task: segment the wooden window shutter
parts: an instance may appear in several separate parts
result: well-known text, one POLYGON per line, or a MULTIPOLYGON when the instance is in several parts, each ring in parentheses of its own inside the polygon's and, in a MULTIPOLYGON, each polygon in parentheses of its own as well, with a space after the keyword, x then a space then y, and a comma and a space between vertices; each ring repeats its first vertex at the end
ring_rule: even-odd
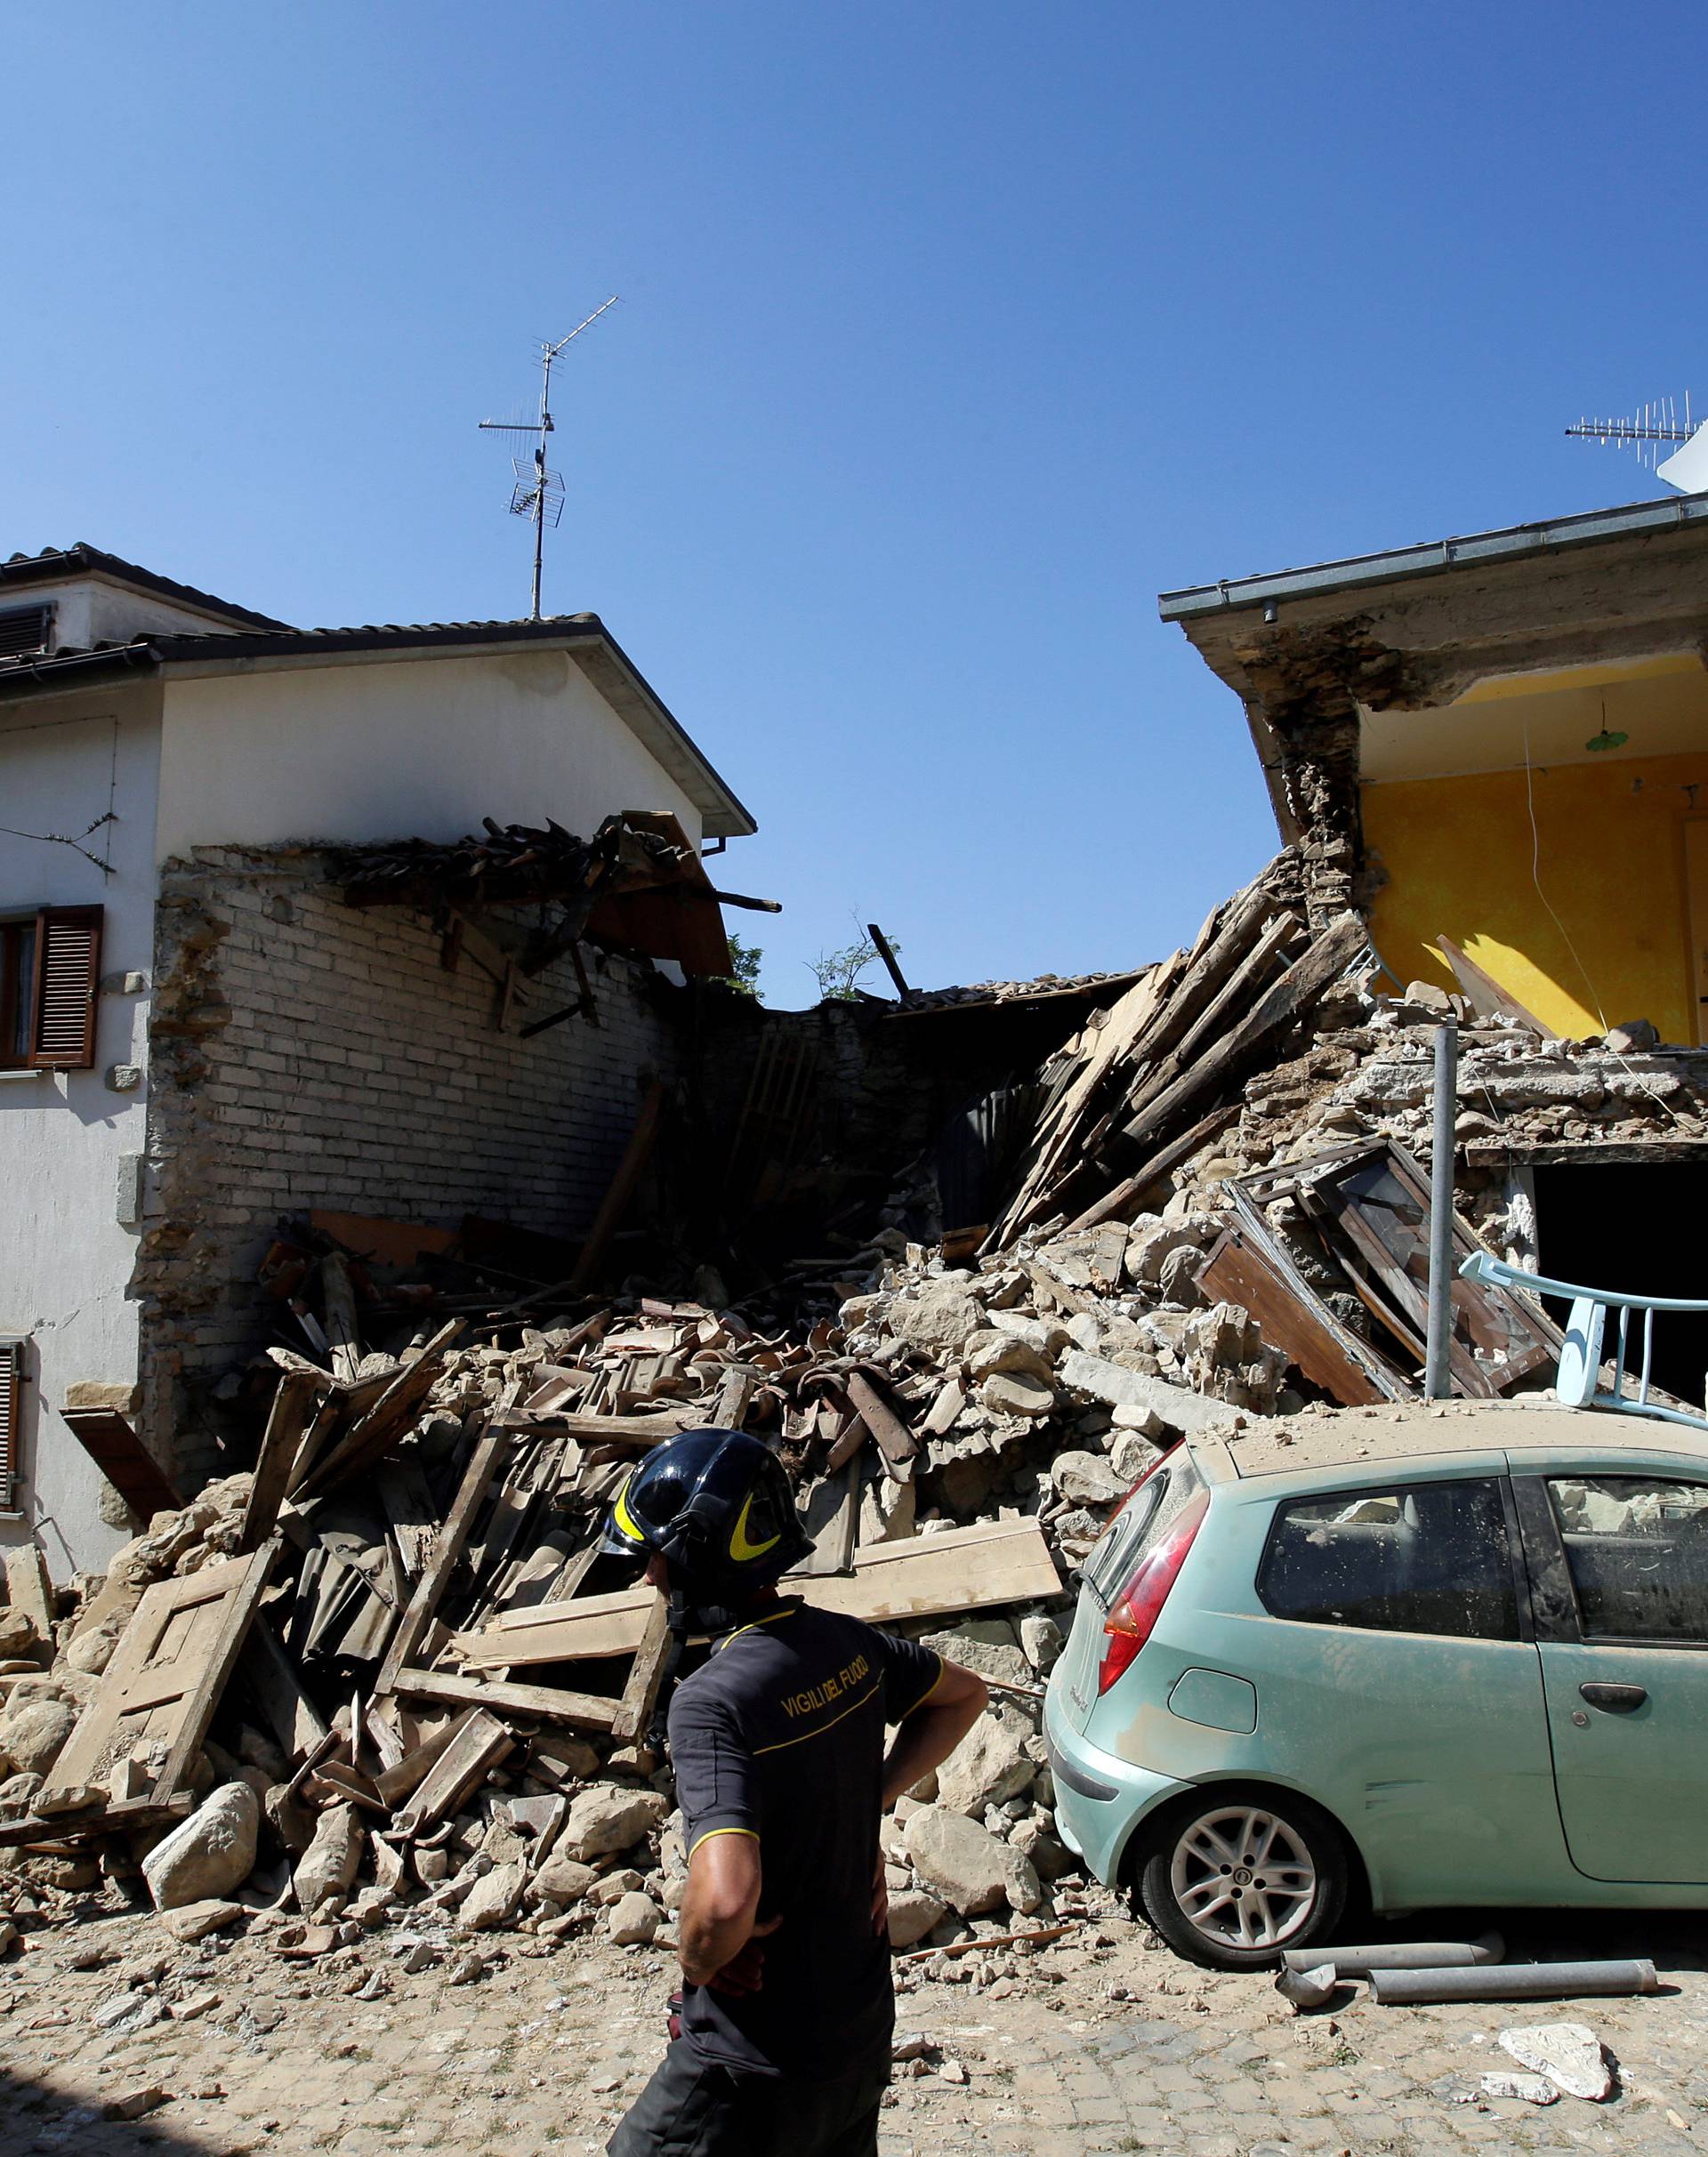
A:
POLYGON ((18 1467, 20 1413, 24 1343, 0 1340, 0 1512, 14 1510, 14 1494, 18 1467))
POLYGON ((36 962, 29 1063, 33 1067, 78 1069, 93 1067, 94 1058, 102 907, 44 908, 37 916, 36 962))

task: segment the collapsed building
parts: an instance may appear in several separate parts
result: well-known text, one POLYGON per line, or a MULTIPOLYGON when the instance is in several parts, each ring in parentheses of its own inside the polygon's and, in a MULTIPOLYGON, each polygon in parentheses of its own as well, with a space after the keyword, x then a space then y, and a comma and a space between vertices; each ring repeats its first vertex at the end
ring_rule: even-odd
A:
MULTIPOLYGON (((1036 1726, 1078 1569, 1113 1509, 1161 1446, 1261 1419, 1404 1402, 1420 1394, 1430 1204, 1424 1157, 1433 1034, 1445 1018, 1461 1034, 1454 1236, 1553 1273, 1679 1292, 1683 1215, 1708 1132, 1693 918, 1696 789, 1708 778, 1708 685, 1692 596, 1697 504, 1659 505, 1166 597, 1179 621, 1245 704, 1281 822, 1282 850, 1186 947, 1119 974, 766 1010, 714 983, 727 962, 694 825, 681 801, 666 810, 468 833, 476 819, 445 808, 416 837, 231 838, 174 854, 156 945, 154 1092, 174 1087, 186 1146, 213 1147, 165 1187, 142 1244, 150 1308, 176 1325, 173 1377, 201 1372, 197 1439, 225 1473, 158 1510, 110 1559, 51 1579, 20 1541, 5 1613, 0 1839, 16 1920, 44 1922, 77 1892, 151 1895, 161 1909, 212 1901, 208 1924, 287 1923, 289 1952, 350 1953, 408 1912, 413 1952, 524 1927, 544 1939, 654 1936, 681 1895, 681 1846, 649 1738, 665 1650, 662 1602, 611 1577, 597 1552, 602 1510, 634 1458, 673 1432, 711 1421, 755 1431, 785 1460, 814 1542, 792 1590, 889 1624, 922 1630, 981 1670, 996 1703, 931 1784, 887 1823, 898 1945, 924 1942, 939 1972, 1007 1927, 1055 1923, 1083 1891, 1054 1833, 1051 1771, 1036 1726), (386 1049, 351 1082, 328 1141, 308 1008, 294 1045, 257 1048, 239 1028, 267 995, 266 938, 278 927, 339 964, 346 1025, 386 1049), (457 1132, 375 1179, 400 1061, 449 1093, 457 1132), (576 1154, 609 1011, 633 1009, 600 1151, 576 1154), (480 1059, 570 1043, 584 1093, 531 1092, 480 1059), (272 1131, 222 1181, 218 1153, 237 1132, 272 1131), (383 966, 349 942, 383 924, 397 950, 383 966), (410 957, 418 1002, 391 1002, 389 967, 410 957), (1649 1249, 1612 1232, 1634 1204, 1649 1249)), ((1453 1292, 1454 1390, 1473 1401, 1543 1389, 1560 1344, 1540 1303, 1465 1279, 1453 1292)), ((171 1444, 194 1390, 185 1382, 152 1425, 113 1404, 127 1461, 194 1473, 171 1444)), ((1707 1356, 1683 1321, 1657 1376, 1697 1403, 1707 1356)))

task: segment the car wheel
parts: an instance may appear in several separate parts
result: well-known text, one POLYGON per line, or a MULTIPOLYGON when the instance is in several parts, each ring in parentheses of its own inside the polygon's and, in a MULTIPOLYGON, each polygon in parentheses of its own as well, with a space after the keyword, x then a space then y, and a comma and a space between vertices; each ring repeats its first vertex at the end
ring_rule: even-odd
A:
POLYGON ((1327 1815, 1309 1801, 1278 1791, 1207 1794, 1186 1809, 1175 1811, 1149 1844, 1139 1872, 1140 1898, 1151 1922, 1178 1953, 1208 1967, 1237 1971, 1273 1966, 1284 1949, 1308 1946, 1328 1938, 1345 1906, 1349 1875, 1344 1839, 1327 1815))

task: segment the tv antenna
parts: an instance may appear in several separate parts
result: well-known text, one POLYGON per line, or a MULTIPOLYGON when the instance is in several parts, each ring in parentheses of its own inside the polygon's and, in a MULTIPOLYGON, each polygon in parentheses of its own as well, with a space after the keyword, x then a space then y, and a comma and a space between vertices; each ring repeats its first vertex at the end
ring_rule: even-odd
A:
POLYGON ((1583 418, 1564 431, 1570 437, 1633 448, 1641 465, 1668 484, 1690 494, 1708 487, 1708 441, 1694 452, 1688 449, 1704 423, 1694 422, 1688 391, 1685 393, 1681 417, 1677 399, 1669 397, 1646 403, 1634 416, 1616 419, 1583 418), (1680 446, 1662 462, 1664 445, 1680 446))
POLYGON ((544 533, 548 523, 555 529, 560 519, 565 495, 560 472, 549 468, 546 462, 547 437, 555 430, 549 406, 552 366, 564 349, 619 300, 615 294, 560 341, 541 346, 542 383, 539 414, 536 422, 500 423, 485 420, 478 423, 480 430, 537 436, 531 462, 518 457, 512 459, 515 480, 510 504, 512 514, 531 518, 535 527, 530 619, 541 620, 544 533))

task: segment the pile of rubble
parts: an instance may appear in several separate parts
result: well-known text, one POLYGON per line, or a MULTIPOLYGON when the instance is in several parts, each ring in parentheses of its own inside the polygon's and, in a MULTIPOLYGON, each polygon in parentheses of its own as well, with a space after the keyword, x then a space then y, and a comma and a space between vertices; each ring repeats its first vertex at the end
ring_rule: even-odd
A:
MULTIPOLYGON (((149 1899, 181 1936, 242 1922, 304 1960, 391 1928, 403 1952, 477 1975, 487 1934, 665 1939, 687 1874, 667 1772, 649 1745, 667 1648, 662 1598, 616 1575, 597 1548, 604 1510, 643 1449, 697 1425, 748 1429, 777 1449, 814 1545, 788 1591, 921 1636, 987 1676, 994 1704, 952 1758, 884 1822, 893 1942, 927 1974, 1000 1984, 1051 1927, 1099 1906, 1057 1834, 1038 1713, 1079 1567, 1130 1485, 1166 1445, 1308 1406, 1414 1394, 1428 1189, 1406 1147, 1426 1132, 1431 1035, 1444 1010, 1460 1016, 1465 1245, 1476 1229, 1527 1258, 1514 1141, 1708 1133, 1708 1058, 1661 1049, 1634 1026, 1592 1044, 1545 1041, 1519 1018, 1415 990, 1382 999, 1355 916, 1309 931, 1286 856, 1210 920, 1196 947, 1148 971, 1045 1069, 1038 1125, 1002 1221, 937 1248, 908 1243, 896 1207, 858 1255, 810 1283, 794 1319, 728 1308, 717 1276, 702 1268, 692 1301, 648 1283, 596 1300, 576 1281, 504 1303, 464 1273, 423 1283, 418 1253, 391 1268, 320 1231, 276 1244, 266 1270, 312 1353, 270 1349, 256 1465, 154 1519, 101 1576, 52 1588, 33 1547, 11 1556, 0 1633, 0 1941, 63 1915, 77 1895, 149 1899)), ((1557 1336, 1533 1306, 1458 1284, 1454 1374, 1472 1396, 1546 1383, 1557 1336)))
POLYGON ((364 1350, 335 1316, 340 1375, 283 1348, 256 1469, 217 1483, 121 1549, 105 1575, 52 1589, 33 1548, 14 1555, 0 1628, 0 1905, 23 1928, 62 1913, 67 1895, 149 1896, 174 1931, 260 1923, 286 1954, 331 1953, 355 1927, 405 1926, 433 1959, 486 1932, 520 1927, 546 1941, 597 1928, 620 1942, 654 1937, 680 1898, 686 1868, 667 1776, 645 1743, 665 1654, 661 1602, 649 1590, 609 1583, 596 1546, 604 1509, 640 1448, 704 1421, 749 1428, 775 1445, 794 1480, 815 1550, 787 1590, 919 1632, 990 1678, 995 1704, 948 1763, 885 1823, 897 1946, 941 1948, 1054 1919, 1073 1861, 1056 1836, 1039 1715, 1043 1681, 1060 1648, 1072 1573, 1156 1445, 1235 1416, 1227 1396, 1273 1406, 1279 1366, 1240 1314, 1169 1308, 1170 1259, 1201 1243, 1203 1227, 1180 1218, 1051 1242, 963 1271, 915 1250, 805 1337, 758 1337, 736 1312, 640 1299, 579 1316, 440 1326, 399 1356, 364 1350))

